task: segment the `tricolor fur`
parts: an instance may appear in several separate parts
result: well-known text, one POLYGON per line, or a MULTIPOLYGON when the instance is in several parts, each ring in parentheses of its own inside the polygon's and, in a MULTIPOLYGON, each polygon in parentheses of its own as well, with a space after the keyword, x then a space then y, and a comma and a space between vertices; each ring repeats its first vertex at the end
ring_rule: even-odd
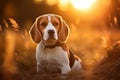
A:
POLYGON ((53 72, 62 72, 60 73, 65 74, 71 71, 71 70, 76 71, 77 71, 81 70, 81 66, 80 59, 70 52, 69 51, 69 50, 66 45, 65 42, 68 36, 70 31, 69 28, 69 27, 62 18, 62 17, 59 16, 54 14, 47 14, 43 15, 37 18, 35 22, 31 28, 30 30, 30 34, 32 39, 35 43, 37 43, 36 53, 37 67, 37 71, 42 71, 55 73, 53 72))

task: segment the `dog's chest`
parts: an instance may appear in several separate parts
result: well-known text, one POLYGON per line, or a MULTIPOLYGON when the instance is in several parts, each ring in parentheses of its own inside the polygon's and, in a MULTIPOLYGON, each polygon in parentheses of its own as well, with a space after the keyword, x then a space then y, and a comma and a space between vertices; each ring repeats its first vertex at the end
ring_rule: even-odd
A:
POLYGON ((46 63, 55 64, 56 63, 61 65, 64 64, 65 61, 65 64, 67 60, 68 62, 68 55, 66 51, 65 51, 60 47, 56 47, 51 49, 47 48, 39 47, 36 53, 36 57, 38 61, 39 59, 40 63, 46 63))

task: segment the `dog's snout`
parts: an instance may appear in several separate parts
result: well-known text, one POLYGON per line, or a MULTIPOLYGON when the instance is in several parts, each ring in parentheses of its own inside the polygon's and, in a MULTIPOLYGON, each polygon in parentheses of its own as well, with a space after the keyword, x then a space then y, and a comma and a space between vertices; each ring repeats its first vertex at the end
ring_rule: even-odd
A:
POLYGON ((53 35, 55 33, 54 30, 48 30, 48 34, 51 35, 53 35))

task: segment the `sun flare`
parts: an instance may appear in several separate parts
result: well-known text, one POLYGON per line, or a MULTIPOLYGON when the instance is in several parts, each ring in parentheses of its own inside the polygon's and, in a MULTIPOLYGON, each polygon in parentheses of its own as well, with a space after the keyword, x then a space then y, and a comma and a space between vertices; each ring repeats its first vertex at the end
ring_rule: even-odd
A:
POLYGON ((81 10, 85 10, 90 8, 96 0, 71 0, 71 3, 74 8, 81 10))

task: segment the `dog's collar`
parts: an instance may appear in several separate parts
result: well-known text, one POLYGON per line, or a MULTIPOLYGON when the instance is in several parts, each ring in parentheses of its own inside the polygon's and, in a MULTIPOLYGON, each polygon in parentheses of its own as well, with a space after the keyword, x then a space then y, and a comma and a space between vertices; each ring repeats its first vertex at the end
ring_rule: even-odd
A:
POLYGON ((48 46, 44 43, 42 44, 46 47, 44 48, 48 48, 52 49, 56 47, 56 46, 60 46, 60 42, 58 41, 53 45, 48 46))
POLYGON ((48 46, 44 44, 45 48, 50 48, 51 49, 56 47, 57 45, 56 44, 54 45, 48 46))

